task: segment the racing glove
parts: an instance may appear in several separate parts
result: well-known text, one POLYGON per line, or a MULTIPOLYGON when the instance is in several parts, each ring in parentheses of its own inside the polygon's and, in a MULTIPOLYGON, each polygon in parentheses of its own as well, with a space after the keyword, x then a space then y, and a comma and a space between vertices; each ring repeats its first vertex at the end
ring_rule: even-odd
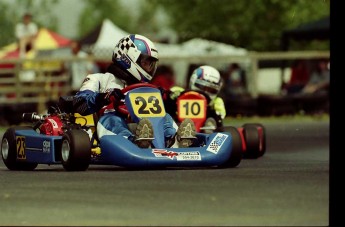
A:
POLYGON ((120 101, 120 100, 125 98, 125 96, 121 91, 121 90, 117 88, 112 88, 114 89, 110 89, 105 93, 99 93, 97 97, 96 98, 96 102, 99 102, 103 106, 110 104, 111 102, 116 103, 120 101))
POLYGON ((170 91, 170 97, 172 100, 176 100, 181 94, 184 90, 182 87, 175 86, 171 88, 170 91))
POLYGON ((223 119, 224 119, 226 115, 226 110, 223 99, 220 97, 216 97, 213 101, 213 106, 216 112, 216 114, 220 116, 222 120, 223 119))

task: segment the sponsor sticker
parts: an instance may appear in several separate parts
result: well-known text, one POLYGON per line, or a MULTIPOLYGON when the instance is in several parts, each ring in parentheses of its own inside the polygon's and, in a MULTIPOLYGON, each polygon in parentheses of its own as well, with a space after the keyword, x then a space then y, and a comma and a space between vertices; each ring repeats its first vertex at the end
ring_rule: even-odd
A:
POLYGON ((155 157, 164 158, 168 158, 172 160, 176 157, 176 160, 179 161, 190 161, 201 160, 201 157, 200 152, 196 151, 184 152, 178 152, 170 151, 163 149, 153 149, 152 152, 155 156, 155 157))
POLYGON ((172 159, 179 154, 176 154, 178 153, 172 151, 168 151, 164 149, 153 149, 152 152, 156 157, 159 157, 172 159))
POLYGON ((210 144, 207 148, 206 150, 215 154, 217 154, 217 153, 222 145, 223 145, 224 141, 227 139, 228 135, 221 133, 217 133, 217 134, 213 139, 210 144))
POLYGON ((51 146, 50 141, 48 141, 44 140, 43 143, 43 147, 42 151, 45 153, 49 153, 50 152, 50 148, 51 146))
POLYGON ((192 161, 201 160, 201 156, 199 152, 195 151, 196 152, 178 152, 178 155, 176 157, 177 161, 192 161))
POLYGON ((52 123, 53 127, 54 128, 58 128, 58 125, 55 120, 48 118, 48 120, 52 123))

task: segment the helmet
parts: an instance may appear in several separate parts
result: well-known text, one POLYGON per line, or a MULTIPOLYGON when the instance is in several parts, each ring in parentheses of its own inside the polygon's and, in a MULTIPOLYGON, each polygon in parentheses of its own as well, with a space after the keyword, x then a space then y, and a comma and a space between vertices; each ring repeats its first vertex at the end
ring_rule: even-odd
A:
POLYGON ((197 91, 201 91, 207 94, 211 99, 212 100, 215 98, 222 87, 223 84, 222 79, 218 70, 213 67, 205 65, 201 66, 194 70, 191 76, 189 84, 189 88, 192 90, 197 91))
POLYGON ((157 68, 158 60, 158 52, 153 43, 147 38, 143 36, 136 34, 131 34, 122 38, 115 47, 113 53, 112 57, 112 61, 128 72, 129 72, 129 76, 128 80, 140 82, 150 82, 157 68))

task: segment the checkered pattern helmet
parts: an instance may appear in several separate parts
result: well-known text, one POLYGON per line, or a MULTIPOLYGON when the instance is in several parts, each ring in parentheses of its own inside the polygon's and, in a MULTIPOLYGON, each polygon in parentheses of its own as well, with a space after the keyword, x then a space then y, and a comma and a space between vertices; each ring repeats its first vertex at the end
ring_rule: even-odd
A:
POLYGON ((210 97, 212 101, 217 95, 221 89, 223 84, 223 83, 222 79, 218 70, 213 67, 205 65, 201 66, 194 70, 190 78, 189 87, 191 90, 198 91, 202 91, 209 95, 209 97, 210 97))
POLYGON ((116 63, 125 70, 127 70, 131 76, 139 82, 150 82, 157 68, 158 60, 158 52, 154 45, 152 41, 145 37, 141 35, 135 34, 131 34, 122 38, 115 47, 113 52, 112 59, 113 62, 116 63))

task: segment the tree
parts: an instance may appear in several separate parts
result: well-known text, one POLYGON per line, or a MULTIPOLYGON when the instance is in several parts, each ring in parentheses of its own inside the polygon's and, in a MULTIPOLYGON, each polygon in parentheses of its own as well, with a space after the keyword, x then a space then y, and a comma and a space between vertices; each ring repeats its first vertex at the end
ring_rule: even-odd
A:
POLYGON ((170 16, 171 22, 171 26, 179 35, 180 41, 184 41, 192 38, 197 37, 228 43, 238 46, 253 50, 262 51, 267 51, 278 50, 280 47, 280 38, 283 30, 294 27, 302 23, 310 21, 330 14, 330 0, 314 0, 311 5, 311 0, 243 0, 239 1, 235 0, 189 0, 185 1, 179 0, 148 0, 154 5, 159 5, 163 6, 166 12, 170 16))
POLYGON ((57 3, 57 0, 46 1, 44 0, 27 0, 25 1, 19 0, 8 2, 0 2, 1 13, 0 14, 0 31, 1 29, 0 38, 0 46, 2 46, 15 42, 15 38, 14 31, 16 23, 22 20, 22 17, 25 12, 29 12, 33 15, 33 19, 36 24, 40 27, 45 27, 56 31, 57 25, 57 18, 52 15, 49 10, 51 8, 57 3))
MULTIPOLYGON (((108 18, 125 30, 131 33, 139 33, 145 35, 149 35, 151 39, 155 40, 162 29, 166 27, 165 22, 172 29, 177 32, 180 42, 197 37, 227 43, 252 50, 261 51, 272 51, 280 49, 280 39, 283 31, 297 26, 302 23, 308 22, 330 14, 330 0, 313 0, 311 5, 311 0, 205 0, 152 0, 138 1, 135 3, 140 4, 140 11, 138 16, 133 12, 132 7, 124 7, 119 0, 85 0, 86 6, 80 20, 80 35, 84 35, 97 25, 101 23, 103 19, 108 18), (157 15, 163 11, 167 15, 164 21, 157 15)), ((321 44, 313 45, 302 43, 302 45, 295 44, 295 48, 300 50, 307 49, 330 49, 328 44, 321 44)))
POLYGON ((79 19, 79 36, 85 35, 89 32, 91 32, 93 28, 100 24, 103 20, 107 18, 114 22, 120 27, 127 31, 131 31, 132 26, 134 21, 131 18, 131 13, 128 8, 123 7, 118 0, 101 0, 103 1, 95 0, 84 0, 85 7, 79 19))

